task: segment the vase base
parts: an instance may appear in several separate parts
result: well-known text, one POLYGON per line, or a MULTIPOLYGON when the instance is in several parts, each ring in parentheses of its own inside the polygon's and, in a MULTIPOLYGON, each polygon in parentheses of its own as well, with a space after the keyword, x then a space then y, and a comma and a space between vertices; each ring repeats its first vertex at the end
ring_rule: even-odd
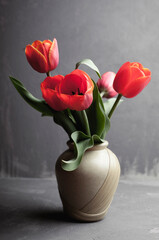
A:
POLYGON ((79 210, 72 210, 71 208, 71 210, 65 207, 64 207, 63 211, 64 209, 64 214, 65 212, 67 216, 68 215, 71 218, 78 221, 83 222, 94 222, 102 220, 105 216, 108 210, 109 206, 102 212, 93 214, 89 213, 85 213, 79 210))

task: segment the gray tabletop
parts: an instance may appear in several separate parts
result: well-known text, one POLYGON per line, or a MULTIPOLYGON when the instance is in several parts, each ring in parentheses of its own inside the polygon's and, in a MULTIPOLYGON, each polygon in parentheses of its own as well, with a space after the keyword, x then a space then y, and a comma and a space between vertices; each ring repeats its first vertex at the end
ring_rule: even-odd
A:
POLYGON ((121 179, 117 191, 110 208, 104 220, 93 223, 81 223, 73 221, 63 214, 62 209, 62 205, 59 197, 55 176, 51 179, 0 179, 0 240, 53 240, 51 239, 60 240, 66 239, 67 240, 104 240, 102 239, 113 240, 117 239, 120 240, 144 240, 159 239, 159 182, 145 178, 142 182, 134 178, 130 179, 121 179))

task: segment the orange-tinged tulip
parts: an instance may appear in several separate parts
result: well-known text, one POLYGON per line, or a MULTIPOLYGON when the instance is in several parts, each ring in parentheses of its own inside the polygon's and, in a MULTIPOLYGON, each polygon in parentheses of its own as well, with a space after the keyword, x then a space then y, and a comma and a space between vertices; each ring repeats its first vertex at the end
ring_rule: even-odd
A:
POLYGON ((115 78, 113 86, 116 92, 117 92, 125 97, 130 98, 134 97, 140 93, 147 85, 150 82, 151 78, 151 73, 149 69, 148 68, 144 68, 141 63, 135 62, 127 62, 123 64, 117 73, 115 78))
POLYGON ((32 45, 27 45, 25 49, 25 53, 28 61, 30 65, 31 65, 33 69, 41 73, 47 73, 50 71, 54 70, 57 66, 59 62, 59 57, 58 44, 56 39, 54 38, 53 42, 49 40, 45 40, 42 42, 38 40, 37 40, 32 43, 32 45))

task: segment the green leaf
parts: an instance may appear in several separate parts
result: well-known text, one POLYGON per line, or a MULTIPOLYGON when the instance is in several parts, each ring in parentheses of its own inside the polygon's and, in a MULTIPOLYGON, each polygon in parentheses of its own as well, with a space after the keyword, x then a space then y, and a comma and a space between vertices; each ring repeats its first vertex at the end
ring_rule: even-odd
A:
POLYGON ((99 144, 105 142, 105 140, 101 138, 97 135, 93 135, 92 138, 94 145, 97 144, 99 144))
POLYGON ((79 165, 86 150, 94 146, 95 142, 97 144, 104 142, 104 140, 100 139, 99 136, 95 135, 91 136, 91 137, 87 135, 86 136, 83 132, 79 131, 75 131, 77 132, 72 133, 71 137, 74 143, 75 157, 72 159, 68 161, 62 160, 62 168, 67 171, 72 171, 78 168, 79 165))
POLYGON ((96 84, 94 81, 93 101, 90 107, 87 109, 86 110, 87 115, 90 127, 91 135, 98 135, 99 137, 103 137, 103 133, 106 134, 110 127, 110 122, 106 114, 105 113, 103 102, 102 100, 96 84))
POLYGON ((85 59, 77 63, 75 69, 76 69, 82 64, 83 64, 89 67, 96 72, 99 78, 101 78, 101 76, 99 70, 95 64, 94 64, 92 60, 89 59, 85 59))
MULTIPOLYGON (((108 116, 110 111, 112 108, 112 107, 114 104, 116 100, 116 98, 111 98, 109 99, 104 102, 104 106, 107 117, 108 116)), ((122 98, 119 102, 118 107, 120 103, 123 102, 122 98)))
POLYGON ((73 133, 72 133, 71 137, 74 143, 75 153, 75 157, 72 159, 68 161, 62 160, 62 168, 67 171, 72 171, 76 169, 79 165, 83 156, 84 153, 87 149, 92 147, 93 146, 93 142, 91 137, 86 135, 82 132, 81 131, 77 131, 73 133))
POLYGON ((53 110, 48 106, 44 100, 41 100, 34 97, 23 85, 20 81, 12 77, 10 77, 10 79, 12 82, 14 86, 17 90, 19 93, 28 104, 38 111, 42 113, 42 116, 53 116, 53 110))
POLYGON ((89 123, 88 120, 87 115, 85 110, 80 111, 76 111, 72 110, 71 112, 73 117, 74 117, 76 123, 77 129, 77 130, 82 132, 88 135, 90 135, 89 123))
POLYGON ((70 137, 72 133, 76 131, 77 130, 74 123, 70 117, 68 112, 67 111, 67 110, 63 111, 59 111, 55 112, 53 118, 55 123, 61 126, 62 126, 69 136, 70 137))
POLYGON ((34 97, 23 85, 20 81, 12 77, 10 77, 11 80, 13 84, 19 93, 27 103, 35 109, 42 113, 42 116, 53 116, 55 123, 56 123, 64 128, 64 130, 68 133, 69 137, 71 136, 72 132, 76 131, 77 130, 74 124, 67 111, 56 111, 49 107, 44 100, 40 100, 34 97))

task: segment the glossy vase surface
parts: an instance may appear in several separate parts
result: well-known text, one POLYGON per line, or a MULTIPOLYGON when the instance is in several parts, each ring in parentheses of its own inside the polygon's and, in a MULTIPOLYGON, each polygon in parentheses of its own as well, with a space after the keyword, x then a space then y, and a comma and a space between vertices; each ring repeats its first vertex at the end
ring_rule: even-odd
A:
POLYGON ((103 219, 111 203, 119 181, 120 173, 120 165, 118 160, 116 156, 112 151, 107 148, 108 142, 98 144, 91 148, 86 151, 79 166, 76 170, 72 171, 66 171, 62 169, 61 164, 62 159, 66 160, 70 160, 73 156, 73 152, 72 145, 70 145, 70 148, 63 153, 58 159, 56 163, 56 176, 60 195, 63 205, 64 210, 68 215, 77 220, 90 222, 99 220, 103 219))

